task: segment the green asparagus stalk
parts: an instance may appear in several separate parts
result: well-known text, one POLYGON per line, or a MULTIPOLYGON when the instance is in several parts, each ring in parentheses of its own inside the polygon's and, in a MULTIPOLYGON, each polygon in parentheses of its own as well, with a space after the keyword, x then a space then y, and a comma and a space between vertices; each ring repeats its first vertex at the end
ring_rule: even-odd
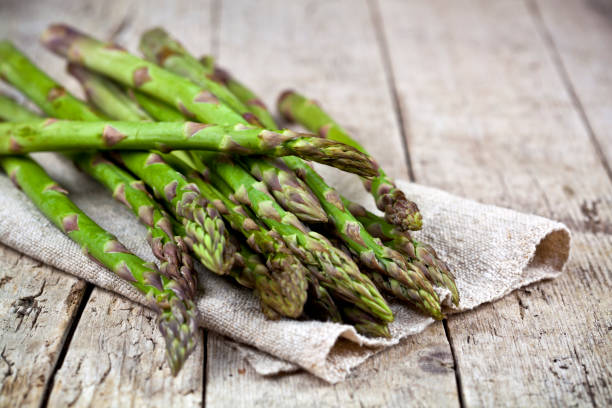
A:
POLYGON ((341 323, 343 320, 335 301, 327 289, 321 285, 318 279, 313 274, 309 274, 308 297, 304 310, 306 315, 311 318, 323 321, 327 321, 341 323))
MULTIPOLYGON (((47 115, 58 118, 67 118, 83 120, 100 120, 104 118, 94 111, 86 104, 65 91, 52 103, 48 103, 49 90, 62 88, 57 83, 38 68, 24 55, 10 44, 8 43, 0 46, 0 54, 3 58, 0 62, 0 72, 5 73, 4 78, 38 105, 47 115)), ((220 265, 224 264, 224 254, 208 253, 204 259, 216 259, 213 264, 220 265)), ((103 100, 104 93, 99 93, 96 100, 103 100)), ((191 287, 195 287, 195 282, 191 282, 186 291, 191 287)), ((224 239, 222 237, 214 237, 212 241, 224 239)), ((199 248, 206 248, 205 243, 200 243, 199 248)), ((110 99, 114 94, 105 94, 110 99)), ((105 167, 112 166, 108 162, 105 167)), ((124 110, 129 113, 129 110, 124 110)))
POLYGON ((247 125, 248 121, 239 114, 223 103, 211 92, 190 81, 129 53, 117 45, 103 43, 76 30, 66 25, 57 24, 49 26, 42 36, 42 42, 49 49, 59 55, 109 77, 125 86, 137 89, 145 93, 155 97, 173 106, 190 118, 206 123, 215 123, 221 125, 232 125, 239 123, 247 125))
POLYGON ((326 214, 318 200, 306 185, 289 169, 281 161, 274 161, 261 158, 251 158, 247 157, 240 161, 251 174, 257 179, 264 182, 279 204, 288 211, 293 213, 301 220, 307 222, 327 222, 328 219, 326 214))
POLYGON ((307 164, 297 158, 287 157, 283 161, 304 180, 318 198, 335 228, 335 231, 352 251, 358 256, 360 262, 368 268, 398 281, 411 293, 410 299, 419 309, 437 319, 443 319, 440 302, 433 288, 420 269, 411 263, 407 263, 401 254, 383 245, 369 234, 361 224, 344 206, 338 193, 331 187, 307 164))
POLYGON ((197 289, 195 272, 193 268, 193 262, 188 253, 188 249, 183 241, 179 236, 175 236, 169 214, 165 213, 147 192, 143 182, 135 178, 106 159, 100 153, 84 153, 71 156, 76 165, 103 185, 112 192, 114 198, 126 205, 140 220, 148 228, 147 240, 154 254, 160 261, 160 271, 165 275, 182 284, 190 298, 194 298, 197 289))
MULTIPOLYGON (((223 220, 213 211, 205 211, 197 210, 199 217, 197 221, 189 217, 182 217, 181 221, 185 224, 184 228, 189 237, 189 247, 203 264, 216 273, 223 274, 228 272, 229 267, 228 263, 234 248, 231 244, 224 245, 228 237, 221 225, 223 220), (210 231, 219 235, 212 238, 207 236, 210 231), (216 245, 226 246, 221 253, 216 245), (208 230, 202 226, 209 226, 208 230)), ((150 118, 145 112, 141 111, 138 105, 113 83, 107 79, 89 71, 82 67, 72 64, 70 71, 79 81, 84 88, 91 102, 104 113, 113 118, 132 121, 146 120, 150 118)), ((105 185, 111 180, 105 180, 109 171, 98 174, 97 167, 85 166, 80 166, 105 185)), ((190 286, 195 291, 196 284, 195 275, 191 273, 190 286)), ((113 173, 126 175, 122 170, 117 168, 113 173)), ((103 167, 116 167, 111 163, 106 161, 103 167)), ((202 202, 201 204, 210 207, 206 210, 213 210, 211 205, 202 202)), ((177 236, 174 240, 182 244, 183 240, 177 236)))
POLYGON ((85 68, 75 63, 69 63, 67 70, 74 78, 78 80, 85 92, 88 101, 95 107, 99 109, 110 118, 119 120, 132 121, 144 121, 151 120, 151 117, 135 103, 113 82, 99 75, 92 73, 85 68))
MULTIPOLYGON (((356 148, 360 151, 366 153, 365 149, 356 141, 313 101, 293 91, 284 91, 278 101, 279 110, 286 119, 297 121, 305 127, 325 138, 336 140, 356 148)), ((416 204, 406 198, 405 194, 401 191, 379 166, 377 166, 378 173, 375 178, 364 180, 364 184, 373 196, 379 209, 384 212, 388 222, 407 230, 419 230, 422 225, 422 217, 416 204)))
POLYGON ((156 121, 169 122, 182 122, 186 120, 184 115, 169 105, 157 99, 131 88, 127 88, 126 92, 130 98, 136 102, 146 113, 156 121))
POLYGON ((267 316, 271 317, 270 309, 275 310, 278 314, 295 318, 301 314, 307 295, 307 283, 306 279, 309 272, 304 266, 291 252, 276 232, 267 230, 258 224, 239 203, 233 201, 202 178, 202 173, 208 175, 210 172, 202 167, 202 163, 195 164, 184 159, 177 159, 177 155, 164 155, 165 159, 187 176, 189 181, 198 186, 203 195, 216 205, 224 218, 229 222, 233 229, 240 232, 245 238, 251 248, 265 257, 270 274, 259 276, 256 280, 256 288, 262 300, 262 307, 267 316))
POLYGON ((358 332, 369 337, 383 337, 390 338, 391 334, 386 322, 383 322, 357 308, 350 306, 344 306, 341 311, 343 319, 347 322, 353 325, 358 332))
POLYGON ((10 122, 19 122, 36 121, 40 120, 40 116, 34 113, 28 109, 22 106, 10 97, 0 94, 0 120, 10 122))
POLYGON ((228 72, 216 66, 213 57, 209 56, 204 56, 198 60, 206 70, 207 75, 212 79, 224 84, 239 100, 244 103, 251 112, 255 114, 265 128, 273 129, 278 128, 271 114, 261 99, 247 87, 238 81, 228 72))
POLYGON ((341 196, 344 206, 358 219, 371 235, 383 241, 384 245, 396 250, 408 258, 410 262, 419 268, 433 285, 448 288, 451 293, 453 303, 459 305, 460 296, 455 282, 455 278, 448 266, 437 254, 435 250, 429 245, 412 238, 409 232, 399 230, 395 225, 391 224, 381 217, 368 211, 362 206, 341 196))
POLYGON ((307 229, 294 215, 283 210, 268 192, 264 184, 255 179, 241 167, 234 164, 225 157, 214 154, 203 153, 202 157, 207 163, 211 172, 219 175, 234 191, 235 198, 242 203, 251 207, 259 218, 271 229, 280 235, 292 250, 315 275, 322 285, 336 296, 354 304, 365 311, 373 314, 386 321, 392 321, 393 315, 385 301, 369 279, 362 275, 353 261, 345 254, 336 248, 323 236, 307 229))
POLYGON ((19 90, 40 108, 47 115, 85 121, 89 120, 93 121, 106 119, 99 114, 67 92, 63 87, 39 69, 23 54, 8 41, 0 41, 0 78, 9 83, 19 90))
POLYGON ((131 253, 113 236, 100 227, 76 206, 67 196, 67 192, 51 179, 39 165, 27 157, 5 156, 0 159, 0 164, 13 181, 55 225, 68 236, 82 247, 87 255, 130 283, 147 297, 151 306, 159 311, 159 327, 166 340, 167 357, 173 373, 177 373, 186 359, 195 347, 196 320, 197 312, 192 301, 183 294, 179 285, 174 281, 160 274, 156 266, 146 262, 131 253))
POLYGON ((194 241, 191 248, 198 258, 207 268, 216 273, 221 274, 227 274, 232 266, 234 249, 228 239, 228 233, 218 211, 214 205, 203 197, 195 184, 187 182, 184 176, 165 163, 157 153, 119 151, 118 154, 123 164, 134 174, 152 188, 156 197, 168 203, 169 207, 176 216, 182 219, 188 236, 194 241))
POLYGON ((37 123, 28 122, 23 124, 7 123, 0 125, 0 154, 21 154, 39 151, 117 150, 143 150, 156 149, 163 150, 180 149, 210 150, 243 155, 262 154, 273 156, 295 155, 326 164, 351 172, 364 175, 371 174, 372 169, 370 159, 348 146, 318 138, 298 134, 289 130, 276 132, 238 125, 234 127, 208 125, 192 122, 141 122, 111 121, 93 122, 54 120, 37 123))
POLYGON ((139 48, 147 60, 154 62, 160 66, 185 78, 187 78, 204 89, 209 91, 221 101, 239 114, 250 123, 259 124, 257 116, 250 111, 230 90, 221 83, 210 78, 207 74, 205 67, 201 65, 199 61, 188 54, 180 43, 172 38, 161 28, 154 28, 143 33, 140 40, 139 48))

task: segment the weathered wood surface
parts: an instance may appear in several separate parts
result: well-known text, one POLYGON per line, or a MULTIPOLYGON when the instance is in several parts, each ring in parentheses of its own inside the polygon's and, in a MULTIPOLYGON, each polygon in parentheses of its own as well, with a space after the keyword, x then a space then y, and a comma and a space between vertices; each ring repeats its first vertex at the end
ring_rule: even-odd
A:
POLYGON ((566 274, 555 281, 538 284, 491 304, 449 319, 449 333, 457 361, 463 401, 468 406, 610 405, 610 375, 612 356, 609 328, 612 322, 612 303, 609 299, 612 237, 591 226, 593 221, 585 209, 594 207, 600 223, 609 225, 612 215, 610 206, 597 206, 600 200, 608 201, 612 193, 612 186, 576 108, 560 76, 548 44, 542 37, 540 23, 525 4, 513 1, 437 1, 405 2, 397 0, 381 2, 381 11, 407 125, 415 175, 418 181, 477 199, 566 221, 574 233, 574 252, 566 274), (411 16, 408 20, 393 18, 400 15, 411 16))
POLYGON ((43 400, 51 378, 54 372, 68 333, 76 315, 85 290, 85 283, 0 245, 0 325, 0 407, 37 406, 43 400))
POLYGON ((151 407, 197 406, 201 404, 203 384, 203 343, 200 335, 197 349, 177 376, 173 378, 165 358, 165 349, 163 340, 157 328, 155 313, 118 296, 103 290, 96 290, 92 294, 75 331, 63 364, 56 374, 49 400, 49 406, 84 406, 151 407))
POLYGON ((271 378, 258 377, 226 340, 211 333, 179 378, 171 379, 163 365, 162 340, 154 326, 151 312, 95 288, 71 337, 69 331, 84 292, 84 284, 0 247, 0 307, 11 312, 2 316, 0 406, 198 406, 331 406, 555 406, 562 405, 601 406, 612 405, 611 286, 612 189, 609 169, 612 156, 612 80, 610 76, 612 29, 610 6, 602 0, 539 1, 355 1, 345 0, 294 2, 281 1, 85 2, 0 1, 0 37, 9 37, 74 91, 75 83, 64 74, 62 64, 38 45, 37 36, 50 21, 72 22, 101 37, 113 37, 134 51, 141 30, 159 24, 173 32, 194 53, 217 53, 219 62, 257 90, 272 107, 280 90, 290 86, 316 98, 379 157, 396 177, 407 177, 409 168, 401 140, 405 136, 416 180, 472 198, 566 221, 574 233, 573 257, 564 277, 532 286, 497 302, 449 319, 446 331, 441 323, 366 362, 345 382, 332 387, 303 373, 271 378), (28 307, 10 309, 15 302, 26 302, 28 307), (61 349, 66 353, 59 368, 57 361, 61 349))

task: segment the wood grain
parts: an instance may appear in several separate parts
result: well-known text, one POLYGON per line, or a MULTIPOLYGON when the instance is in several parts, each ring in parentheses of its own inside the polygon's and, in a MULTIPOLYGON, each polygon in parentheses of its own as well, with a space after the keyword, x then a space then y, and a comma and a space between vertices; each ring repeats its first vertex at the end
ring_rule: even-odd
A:
POLYGON ((83 295, 85 287, 84 282, 24 256, 0 244, 0 334, 0 406, 39 407, 44 398, 44 394, 53 373, 61 351, 83 295))
MULTIPOLYGON (((220 14, 218 42, 219 63, 230 68, 233 74, 254 88, 275 111, 275 96, 287 88, 293 88, 317 100, 361 142, 377 156, 385 158, 384 165, 393 176, 407 178, 406 158, 401 147, 401 136, 393 108, 392 99, 370 11, 365 1, 291 2, 268 0, 256 2, 222 2, 220 14), (274 22, 261 29, 262 20, 274 22)), ((378 356, 355 371, 350 380, 332 387, 304 373, 270 379, 260 377, 220 338, 210 336, 208 344, 208 368, 206 398, 206 407, 246 406, 414 406, 423 405, 458 406, 458 400, 451 353, 442 324, 436 324, 425 332, 378 356)), ((361 183, 356 180, 348 190, 362 188, 361 183)))
POLYGON ((49 400, 49 406, 150 407, 160 407, 177 406, 192 407, 201 405, 203 382, 203 351, 201 333, 198 339, 198 347, 177 376, 173 378, 165 359, 165 349, 163 339, 157 327, 155 313, 109 292, 97 288, 92 294, 79 322, 62 366, 56 374, 55 381, 49 400))
POLYGON ((331 386, 304 372, 272 377, 263 377, 257 374, 227 340, 215 334, 210 334, 208 344, 209 355, 207 373, 206 407, 327 407, 358 407, 459 406, 453 368, 453 360, 440 322, 429 327, 417 336, 409 337, 399 344, 369 359, 362 365, 344 382, 331 386))
POLYGON ((531 286, 495 303, 449 319, 450 335, 458 364, 464 405, 497 406, 609 405, 612 352, 609 330, 612 325, 612 305, 609 297, 612 237, 596 225, 609 225, 612 220, 611 207, 599 204, 607 201, 612 193, 610 182, 536 24, 525 4, 509 1, 455 1, 388 1, 379 3, 406 122, 417 180, 472 198, 558 219, 567 223, 574 232, 573 256, 565 275, 554 281, 531 286), (396 16, 411 16, 409 21, 396 16))
POLYGON ((588 130, 601 148, 604 155, 608 172, 612 176, 611 164, 612 160, 612 81, 612 54, 610 47, 612 40, 612 3, 604 0, 585 0, 569 1, 560 8, 557 2, 549 0, 530 1, 530 7, 544 35, 550 37, 550 51, 554 58, 558 58, 557 68, 566 81, 566 86, 588 130))

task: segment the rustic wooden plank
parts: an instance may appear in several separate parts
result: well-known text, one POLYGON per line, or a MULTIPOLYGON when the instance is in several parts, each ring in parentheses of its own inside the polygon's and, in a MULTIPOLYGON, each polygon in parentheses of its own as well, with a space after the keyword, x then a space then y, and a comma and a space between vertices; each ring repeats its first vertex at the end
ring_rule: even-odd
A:
POLYGON ((599 143, 607 161, 607 168, 611 175, 612 151, 612 73, 612 53, 609 48, 612 43, 612 3, 601 0, 577 0, 566 2, 560 8, 558 2, 547 0, 529 1, 530 8, 543 33, 550 41, 549 49, 554 58, 558 58, 556 65, 564 77, 568 89, 589 131, 599 143))
POLYGON ((257 374, 226 339, 210 333, 208 343, 209 355, 207 373, 206 407, 315 407, 360 407, 383 406, 387 407, 434 406, 439 402, 449 402, 448 406, 458 406, 452 356, 440 322, 418 335, 407 338, 397 346, 376 355, 365 362, 344 382, 332 386, 304 372, 272 377, 264 377, 257 374))
POLYGON ((45 391, 84 293, 86 283, 31 259, 0 244, 0 308, 3 312, 0 317, 0 406, 39 407, 43 399, 45 391))
MULTIPOLYGON (((218 51, 219 63, 256 90, 271 107, 275 107, 275 98, 282 90, 291 87, 319 100, 328 110, 377 156, 385 158, 384 165, 393 176, 407 178, 407 166, 382 59, 368 6, 365 1, 291 2, 268 0, 257 2, 223 2, 220 12, 218 51)), ((450 349, 441 324, 436 324, 424 333, 374 358, 356 371, 348 381, 332 387, 304 373, 265 379, 258 376, 222 338, 209 336, 206 407, 242 406, 404 406, 421 405, 458 406, 458 399, 450 349)), ((351 188, 358 192, 362 187, 356 179, 351 188)))
POLYGON ((99 289, 93 292, 76 329, 61 368, 57 371, 53 388, 50 395, 49 406, 85 406, 158 407, 179 406, 192 407, 201 405, 203 381, 203 344, 200 333, 197 349, 177 376, 173 378, 165 359, 165 347, 157 326, 155 313, 109 292, 99 289))
POLYGON ((610 182, 542 38, 525 4, 512 1, 489 2, 484 0, 403 2, 399 1, 380 2, 382 16, 409 134, 414 170, 417 180, 469 197, 559 219, 567 223, 574 232, 573 256, 565 274, 557 280, 534 285, 494 303, 449 319, 450 336, 458 366, 465 406, 527 406, 610 405, 612 349, 608 330, 612 325, 612 306, 609 296, 612 281, 610 252, 612 237, 606 231, 612 223, 611 207, 598 204, 608 201, 612 191, 610 182))

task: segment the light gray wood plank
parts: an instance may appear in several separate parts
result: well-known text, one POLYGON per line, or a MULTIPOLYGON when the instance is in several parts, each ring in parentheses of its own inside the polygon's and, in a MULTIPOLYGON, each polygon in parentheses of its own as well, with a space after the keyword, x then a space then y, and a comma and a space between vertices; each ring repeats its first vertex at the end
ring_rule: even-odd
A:
POLYGON ((550 42, 549 51, 557 60, 556 65, 566 81, 566 87, 575 101, 578 110, 584 115, 583 120, 594 138, 598 141, 606 160, 608 169, 611 175, 612 151, 612 72, 612 46, 612 3, 604 0, 576 0, 565 2, 561 8, 556 1, 545 0, 529 1, 530 9, 543 34, 550 42))
POLYGON ((85 283, 77 279, 31 259, 0 244, 0 334, 0 406, 39 407, 43 399, 45 391, 84 293, 85 283))
POLYGON ((418 335, 409 337, 398 345, 374 356, 357 369, 346 381, 332 386, 304 372, 271 377, 263 377, 257 374, 226 339, 210 333, 208 343, 209 356, 207 370, 206 407, 336 407, 398 407, 421 406, 458 406, 452 359, 441 323, 437 323, 418 335))
POLYGON ((449 319, 450 335, 458 364, 465 406, 543 406, 592 405, 609 403, 612 353, 609 330, 612 325, 612 306, 609 295, 612 284, 610 252, 612 237, 600 227, 612 224, 612 210, 606 203, 612 193, 611 184, 541 36, 525 4, 512 1, 433 1, 386 1, 380 3, 382 14, 409 134, 415 175, 418 181, 486 202, 498 204, 555 218, 567 223, 574 232, 573 255, 566 272, 560 279, 531 286, 495 303, 449 319))
POLYGON ((152 311, 104 290, 98 289, 93 292, 76 329, 62 367, 57 371, 48 406, 96 407, 169 407, 173 406, 192 407, 201 405, 203 382, 203 344, 200 332, 197 348, 177 376, 173 377, 165 360, 165 346, 156 324, 156 314, 152 311))
MULTIPOLYGON (((399 130, 369 8, 365 1, 291 2, 269 0, 260 2, 234 1, 222 2, 219 26, 218 62, 259 93, 275 112, 275 97, 285 88, 293 88, 320 101, 327 110, 352 132, 376 156, 385 158, 383 164, 393 176, 407 178, 407 168, 399 130)), ((458 399, 450 349, 441 324, 436 324, 427 331, 376 357, 355 371, 348 381, 332 387, 304 373, 272 378, 260 378, 221 338, 210 336, 208 344, 208 368, 206 398, 206 407, 246 406, 433 406, 458 406, 458 399)), ((363 187, 356 179, 351 188, 358 190, 363 187)))

